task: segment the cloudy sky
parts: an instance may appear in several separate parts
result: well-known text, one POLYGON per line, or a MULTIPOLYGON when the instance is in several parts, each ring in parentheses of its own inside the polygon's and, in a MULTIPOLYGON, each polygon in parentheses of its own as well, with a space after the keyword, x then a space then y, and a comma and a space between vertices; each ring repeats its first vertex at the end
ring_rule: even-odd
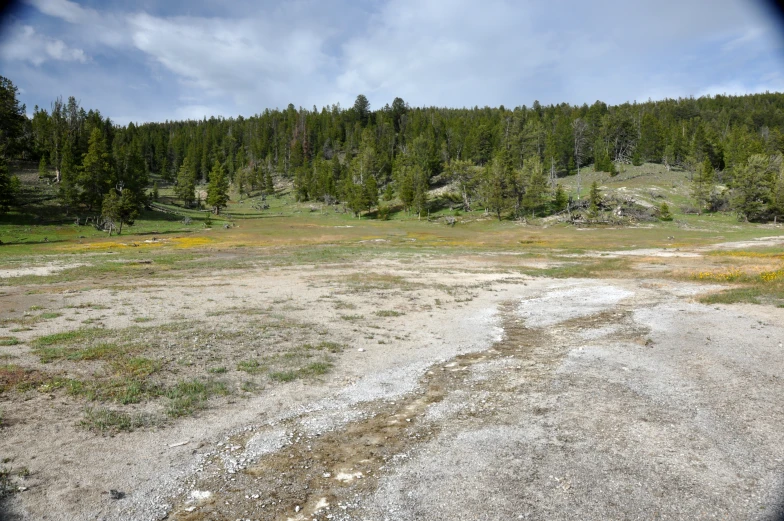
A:
POLYGON ((784 31, 764 5, 750 0, 645 0, 639 1, 583 0, 321 0, 259 1, 185 0, 122 2, 118 0, 23 0, 0 25, 0 73, 17 84, 30 113, 35 104, 48 109, 56 96, 75 96, 86 108, 95 108, 119 123, 256 114, 269 107, 351 105, 359 92, 368 96, 372 108, 379 108, 399 96, 412 105, 465 106, 530 105, 534 102, 583 104, 600 99, 609 103, 708 94, 784 91, 784 31))

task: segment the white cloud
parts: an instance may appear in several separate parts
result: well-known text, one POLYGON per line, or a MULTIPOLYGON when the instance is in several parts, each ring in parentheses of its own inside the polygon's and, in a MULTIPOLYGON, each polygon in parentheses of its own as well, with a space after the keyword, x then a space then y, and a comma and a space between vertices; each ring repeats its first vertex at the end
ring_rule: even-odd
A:
POLYGON ((134 46, 183 80, 183 85, 190 90, 200 89, 209 96, 229 96, 241 104, 250 103, 257 95, 265 94, 279 97, 289 93, 297 83, 307 85, 335 61, 322 51, 324 36, 308 28, 286 27, 260 20, 233 20, 184 17, 166 19, 143 14, 131 15, 128 20, 134 46))
MULTIPOLYGON (((24 0, 49 18, 46 22, 57 28, 57 39, 41 35, 53 33, 17 23, 15 31, 34 31, 26 40, 11 39, 0 48, 0 60, 22 60, 39 65, 48 60, 91 61, 90 70, 99 83, 117 85, 116 89, 74 93, 91 106, 150 119, 250 114, 272 107, 351 104, 360 92, 368 96, 376 109, 398 96, 415 105, 459 106, 544 103, 592 103, 597 98, 614 104, 628 100, 695 95, 782 85, 779 77, 763 78, 774 63, 771 22, 745 0, 715 0, 707 10, 701 0, 661 0, 641 2, 550 0, 546 3, 509 0, 378 0, 371 2, 300 0, 278 3, 235 2, 217 16, 204 14, 201 1, 175 13, 169 4, 160 4, 154 14, 85 7, 71 0, 24 0)), ((51 85, 74 85, 75 78, 50 78, 51 85)))
POLYGON ((33 27, 28 25, 18 25, 13 27, 7 38, 0 46, 0 57, 4 60, 14 60, 27 61, 37 66, 41 66, 44 62, 53 60, 60 61, 88 63, 88 58, 82 49, 69 47, 63 41, 48 37, 37 33, 33 27))

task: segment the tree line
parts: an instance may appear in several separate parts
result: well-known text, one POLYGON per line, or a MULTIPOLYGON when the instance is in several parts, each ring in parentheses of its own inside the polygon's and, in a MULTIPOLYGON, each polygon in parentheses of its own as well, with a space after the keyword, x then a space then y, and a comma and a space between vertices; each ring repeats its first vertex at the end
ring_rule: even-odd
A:
MULTIPOLYGON (((117 125, 96 110, 84 110, 74 98, 55 100, 49 109, 35 107, 31 119, 19 104, 12 81, 0 79, 2 156, 40 162, 41 170, 54 170, 64 208, 95 210, 106 202, 131 208, 143 204, 152 178, 174 185, 177 197, 187 206, 197 201, 196 185, 209 182, 209 205, 217 211, 226 205, 229 184, 242 194, 272 189, 273 177, 289 180, 298 201, 343 202, 357 214, 382 205, 380 201, 398 199, 406 211, 421 213, 428 207, 428 191, 439 183, 452 183, 465 209, 485 208, 499 217, 541 215, 561 211, 570 202, 558 183, 562 177, 576 175, 576 198, 583 197, 581 169, 589 165, 614 175, 622 164, 656 163, 693 172, 693 195, 699 211, 733 210, 743 219, 759 221, 781 217, 783 188, 781 155, 784 148, 784 93, 670 99, 610 106, 600 101, 579 107, 570 104, 472 108, 410 107, 401 97, 374 111, 365 96, 359 95, 352 107, 268 109, 251 117, 224 118, 117 125)), ((0 181, 4 194, 13 192, 10 181, 0 181)))

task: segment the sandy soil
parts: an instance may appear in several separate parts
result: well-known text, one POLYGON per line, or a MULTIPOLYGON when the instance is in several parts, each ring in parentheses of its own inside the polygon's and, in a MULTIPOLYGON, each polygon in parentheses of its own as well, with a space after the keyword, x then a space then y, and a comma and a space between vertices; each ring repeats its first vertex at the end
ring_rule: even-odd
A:
MULTIPOLYGON (((102 437, 75 425, 83 404, 60 393, 26 393, 23 400, 0 397, 5 425, 0 432, 0 453, 13 467, 30 469, 23 490, 3 503, 2 519, 79 520, 390 519, 774 519, 781 514, 784 489, 784 380, 784 309, 756 306, 704 306, 691 298, 706 287, 655 279, 569 280, 530 279, 496 264, 488 258, 390 260, 325 267, 311 266, 208 273, 198 280, 150 281, 122 291, 99 289, 30 295, 22 288, 4 287, 5 305, 21 310, 32 303, 62 310, 63 315, 15 334, 23 343, 0 348, 20 363, 36 366, 27 342, 40 335, 79 327, 82 320, 96 320, 109 328, 130 328, 140 316, 151 329, 170 322, 174 315, 209 328, 244 327, 241 318, 214 312, 267 307, 347 345, 326 377, 268 386, 254 394, 215 399, 207 410, 164 427, 102 437), (122 499, 113 499, 109 490, 122 491, 122 499)), ((243 349, 264 351, 270 343, 244 340, 243 349)), ((182 356, 182 346, 162 346, 182 356)), ((188 350, 206 349, 201 340, 188 350)))

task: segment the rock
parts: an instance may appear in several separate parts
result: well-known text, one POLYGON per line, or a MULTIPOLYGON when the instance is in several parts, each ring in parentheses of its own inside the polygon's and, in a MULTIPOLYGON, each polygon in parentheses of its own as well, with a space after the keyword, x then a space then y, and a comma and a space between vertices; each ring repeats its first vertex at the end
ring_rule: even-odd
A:
POLYGON ((360 348, 359 347, 358 352, 364 352, 365 350, 364 348, 360 348))
POLYGON ((109 493, 110 494, 110 498, 114 500, 119 500, 124 498, 125 497, 125 493, 124 492, 113 489, 111 489, 109 493))

